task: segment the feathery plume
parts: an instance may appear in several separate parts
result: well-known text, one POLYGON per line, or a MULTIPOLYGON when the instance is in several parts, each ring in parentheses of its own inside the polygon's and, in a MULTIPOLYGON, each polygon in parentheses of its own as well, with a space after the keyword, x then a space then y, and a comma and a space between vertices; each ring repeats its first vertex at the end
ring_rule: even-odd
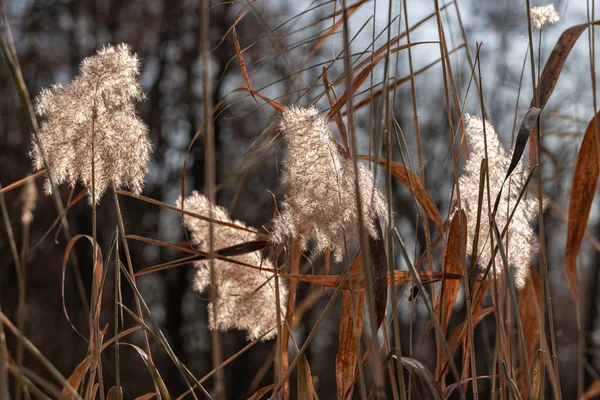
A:
MULTIPOLYGON (((341 261, 344 250, 344 233, 351 240, 356 240, 359 218, 356 203, 354 173, 354 163, 340 154, 334 142, 326 120, 315 107, 305 108, 291 106, 284 109, 280 127, 289 146, 283 164, 283 180, 288 186, 288 192, 282 204, 282 212, 275 218, 272 233, 272 241, 280 244, 288 237, 294 236, 299 238, 305 250, 310 240, 314 242, 317 254, 328 249, 333 250, 336 261, 341 261)), ((367 168, 358 164, 360 198, 362 202, 365 226, 372 237, 378 237, 375 225, 378 216, 387 221, 387 206, 384 196, 376 187, 372 174, 367 168)))
MULTIPOLYGON (((39 138, 56 184, 67 183, 74 187, 78 180, 91 192, 93 178, 95 179, 95 199, 97 203, 111 182, 118 187, 125 185, 137 193, 141 192, 150 157, 151 147, 146 126, 136 113, 134 102, 143 99, 144 95, 137 79, 139 72, 139 63, 137 55, 131 53, 128 45, 122 44, 116 47, 108 46, 82 61, 79 75, 67 86, 55 85, 50 89, 44 89, 36 100, 36 113, 44 118, 39 131, 39 138), (94 165, 94 178, 92 174, 92 161, 94 165)), ((44 168, 42 153, 35 139, 30 155, 37 170, 44 168)), ((50 181, 46 179, 45 190, 48 195, 53 190, 50 181)), ((91 193, 88 199, 91 205, 92 199, 91 193)))
MULTIPOLYGON (((522 198, 513 216, 504 241, 508 262, 512 267, 516 286, 520 288, 524 286, 528 275, 531 258, 538 248, 538 240, 531 226, 538 214, 538 203, 536 199, 522 198)), ((481 161, 485 158, 483 123, 481 118, 466 114, 464 118, 465 124, 465 133, 470 149, 469 158, 464 168, 464 172, 459 179, 462 206, 466 212, 468 233, 467 244, 467 252, 474 256, 473 246, 477 217, 481 161)), ((485 120, 485 128, 487 140, 490 198, 493 205, 503 182, 510 163, 512 154, 506 152, 491 124, 485 120)), ((495 219, 499 229, 503 230, 516 204, 520 193, 527 180, 527 171, 523 163, 519 162, 503 190, 495 219)), ((488 188, 486 183, 483 194, 479 232, 478 261, 481 268, 487 268, 493 251, 489 237, 490 228, 487 195, 488 188)), ((499 251, 495 259, 496 272, 501 273, 503 265, 499 251)))
MULTIPOLYGON (((263 270, 259 270, 221 260, 215 259, 214 264, 217 286, 217 320, 214 319, 212 302, 208 306, 210 328, 224 330, 232 328, 246 330, 249 341, 265 335, 262 340, 270 339, 277 335, 277 315, 275 281, 273 273, 263 270)), ((201 215, 208 216, 212 212, 212 218, 217 221, 232 223, 246 229, 244 222, 231 220, 225 208, 211 204, 206 197, 195 191, 183 202, 185 210, 201 215)), ((213 248, 216 250, 259 239, 257 235, 251 232, 219 224, 213 223, 213 248)), ((183 224, 191 233, 193 244, 203 251, 209 251, 209 221, 184 215, 183 224)), ((197 269, 195 288, 199 293, 203 291, 211 284, 209 260, 194 262, 197 269)), ((273 269, 271 261, 262 257, 260 251, 230 257, 237 261, 267 269, 273 269)), ((285 310, 287 301, 287 289, 280 281, 279 296, 281 309, 285 310)), ((179 199, 177 206, 182 207, 179 199)))
POLYGON ((548 5, 535 7, 531 7, 530 14, 533 22, 536 28, 541 29, 544 24, 548 23, 552 24, 558 22, 560 18, 553 4, 548 5))

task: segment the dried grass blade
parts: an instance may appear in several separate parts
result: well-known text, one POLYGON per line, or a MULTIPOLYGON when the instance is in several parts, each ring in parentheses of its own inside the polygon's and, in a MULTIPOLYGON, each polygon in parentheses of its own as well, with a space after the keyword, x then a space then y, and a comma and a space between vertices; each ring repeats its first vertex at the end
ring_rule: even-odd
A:
POLYGON ((82 399, 75 389, 70 385, 61 373, 41 352, 32 342, 22 335, 22 334, 6 316, 0 309, 0 320, 4 325, 9 330, 20 340, 22 340, 25 347, 44 367, 55 379, 66 387, 68 391, 75 399, 80 400, 82 399))
MULTIPOLYGON (((208 258, 208 254, 199 250, 184 246, 174 244, 155 239, 148 238, 136 235, 126 235, 126 238, 142 242, 169 248, 190 254, 194 254, 199 259, 208 258)), ((215 258, 221 260, 242 266, 251 268, 262 271, 274 272, 274 270, 270 268, 263 268, 259 266, 256 266, 239 261, 235 259, 226 257, 216 253, 215 258)), ((137 276, 147 274, 162 269, 166 269, 173 266, 166 267, 159 265, 160 266, 147 268, 135 274, 137 276)), ((186 263, 192 260, 191 256, 190 258, 184 261, 186 263)))
POLYGON ((156 395, 156 393, 148 393, 141 396, 135 398, 135 400, 149 400, 155 397, 156 395))
MULTIPOLYGON (((444 273, 456 274, 460 275, 464 270, 464 263, 466 252, 467 224, 466 214, 461 210, 455 213, 450 225, 448 240, 444 264, 444 273)), ((460 280, 443 280, 441 290, 438 299, 440 325, 443 333, 446 334, 452 310, 455 304, 460 286, 460 280)), ((437 366, 438 376, 440 376, 444 363, 443 358, 443 352, 438 348, 437 366)))
MULTIPOLYGON (((123 304, 119 304, 136 322, 139 326, 155 340, 165 351, 176 367, 189 388, 191 391, 193 387, 189 381, 191 380, 195 387, 199 388, 208 399, 213 399, 210 395, 189 370, 179 359, 174 353, 166 338, 156 323, 142 298, 140 297, 140 303, 144 308, 145 312, 147 313, 156 332, 155 332, 141 319, 132 311, 123 304)), ((128 281, 138 296, 140 296, 137 286, 132 286, 132 279, 129 275, 125 275, 128 281)), ((121 269, 125 274, 127 273, 125 267, 121 264, 121 269)), ((197 400, 196 394, 192 391, 191 394, 197 400)))
POLYGON ((257 103, 258 103, 254 97, 254 92, 251 85, 243 57, 237 34, 235 27, 233 27, 233 41, 237 60, 247 89, 257 103))
MULTIPOLYGON (((29 251, 30 254, 32 254, 50 234, 58 224, 63 216, 59 216, 54 219, 52 224, 46 231, 39 240, 29 251)), ((64 217, 66 218, 68 211, 76 204, 82 199, 84 198, 87 193, 86 189, 81 190, 74 198, 70 200, 66 206, 63 211, 64 217)), ((55 233, 58 234, 59 230, 55 233)))
MULTIPOLYGON (((392 90, 400 86, 404 83, 410 81, 412 77, 415 77, 428 70, 437 64, 442 60, 438 59, 416 71, 411 75, 405 76, 401 78, 394 79, 394 82, 389 84, 389 90, 392 90)), ((372 103, 375 100, 383 95, 383 89, 374 92, 368 97, 362 100, 355 104, 354 108, 357 109, 372 103)), ((449 52, 450 55, 465 47, 465 45, 461 44, 449 52)))
MULTIPOLYGON (((121 387, 119 386, 112 386, 109 390, 107 394, 106 400, 123 400, 123 392, 121 387)), ((156 394, 151 394, 154 395, 156 394)))
MULTIPOLYGON (((344 146, 344 153, 348 158, 350 154, 350 150, 346 128, 343 121, 341 113, 337 113, 334 117, 335 121, 337 127, 344 146)), ((335 99, 330 92, 334 90, 330 85, 327 74, 327 68, 323 67, 322 72, 322 76, 323 84, 325 88, 330 106, 333 107, 335 103, 335 99)))
POLYGON ((387 285, 388 268, 383 235, 378 217, 376 219, 374 225, 377 232, 377 238, 370 236, 368 240, 372 271, 372 292, 374 295, 374 301, 376 316, 376 324, 377 329, 385 319, 385 315, 387 300, 387 285))
MULTIPOLYGON (((345 277, 344 275, 331 275, 325 276, 321 275, 299 274, 288 274, 280 272, 279 275, 283 278, 305 282, 331 288, 336 288, 345 277)), ((421 271, 419 275, 424 284, 432 283, 444 279, 449 279, 458 280, 462 279, 462 275, 454 274, 447 274, 444 277, 441 272, 421 271)), ((400 284, 414 281, 412 275, 407 271, 402 271, 396 270, 394 273, 394 283, 400 284)), ((364 290, 364 277, 360 275, 352 275, 352 287, 354 291, 360 290, 364 290)), ((349 290, 349 284, 344 282, 341 286, 341 290, 349 290)), ((388 286, 391 285, 392 277, 388 272, 388 286)))
POLYGON ((132 347, 139 355, 146 366, 151 376, 154 383, 159 389, 162 395, 165 400, 171 400, 169 392, 160 374, 155 365, 146 352, 137 346, 129 343, 120 343, 120 345, 132 347))
POLYGON ((273 390, 276 386, 275 384, 271 384, 260 389, 253 394, 253 395, 248 398, 248 400, 256 400, 263 399, 267 393, 273 390))
MULTIPOLYGON (((327 39, 330 36, 336 31, 343 25, 344 19, 340 18, 334 25, 325 32, 317 42, 311 51, 305 62, 306 63, 311 60, 327 39)), ((348 19, 360 6, 369 0, 361 0, 356 3, 347 7, 346 14, 348 19)), ((338 15, 344 11, 340 10, 334 15, 338 15)))
MULTIPOLYGON (((530 108, 534 106, 543 109, 553 92, 558 80, 563 67, 573 47, 583 31, 592 25, 599 25, 600 21, 593 21, 595 22, 576 25, 565 30, 555 45, 552 52, 548 58, 545 64, 537 86, 537 106, 535 103, 535 95, 531 102, 530 108)), ((537 137, 533 131, 530 136, 530 159, 532 160, 535 153, 537 137)))
MULTIPOLYGON (((86 355, 86 358, 78 364, 66 381, 67 381, 70 386, 76 390, 78 390, 85 375, 91 364, 90 357, 86 355)), ((122 338, 141 329, 139 326, 127 329, 119 333, 118 338, 122 338)), ((102 344, 101 350, 103 351, 117 339, 113 337, 102 344)), ((66 385, 64 386, 62 395, 66 398, 70 399, 74 398, 66 388, 66 385)))
MULTIPOLYGON (((96 258, 95 264, 98 269, 94 272, 97 285, 99 288, 102 281, 103 259, 99 246, 94 246, 94 241, 92 237, 88 235, 78 234, 69 241, 63 255, 62 268, 62 275, 61 290, 63 311, 67 319, 73 330, 86 340, 85 336, 78 331, 73 324, 66 308, 65 295, 65 285, 67 264, 72 250, 76 242, 80 239, 87 239, 96 251, 95 260, 96 258)), ((97 315, 95 316, 99 317, 101 306, 101 297, 100 295, 94 311, 97 315)), ((91 350, 94 347, 90 347, 91 350)))
POLYGON ((523 119, 517 136, 510 164, 497 196, 495 202, 492 214, 492 219, 496 214, 497 210, 501 198, 503 186, 520 161, 528 139, 534 130, 535 125, 541 112, 540 108, 531 107, 523 119))
POLYGON ((579 153, 574 173, 569 205, 567 236, 565 258, 565 264, 567 279, 576 308, 577 322, 579 327, 579 301, 576 265, 581 242, 586 230, 591 207, 598 183, 599 169, 598 155, 596 141, 597 122, 600 117, 600 113, 597 113, 588 125, 579 153))
POLYGON ((6 193, 23 185, 27 183, 28 181, 37 179, 37 178, 42 176, 45 174, 45 170, 41 170, 36 173, 32 175, 28 175, 28 176, 10 184, 8 186, 0 188, 0 193, 6 193))
MULTIPOLYGON (((526 354, 526 348, 523 327, 519 312, 519 306, 513 281, 510 275, 506 280, 508 288, 510 302, 513 310, 514 320, 515 320, 521 347, 525 355, 525 364, 528 365, 528 360, 526 354)), ((510 270, 501 234, 495 221, 492 221, 492 229, 497 243, 503 266, 503 271, 510 271, 510 270)), ((520 397, 518 390, 514 381, 509 376, 508 378, 509 384, 509 388, 516 393, 516 396, 520 397)), ((531 374, 528 368, 525 369, 527 375, 528 389, 528 398, 531 398, 531 374)), ((503 360, 503 367, 506 369, 506 366, 503 360)), ((506 373, 508 377, 508 369, 506 370, 506 373)))
POLYGON ((300 400, 312 400, 317 397, 314 396, 315 390, 313 384, 312 376, 309 364, 306 356, 302 354, 299 361, 297 373, 297 398, 300 400))
MULTIPOLYGON (((467 220, 465 212, 462 210, 456 213, 451 222, 444 267, 444 274, 459 275, 464 271, 464 262, 466 254, 467 220)), ((446 332, 453 307, 457 299, 460 286, 460 280, 444 280, 442 281, 441 300, 441 325, 443 332, 446 332)))
MULTIPOLYGON (((426 213, 432 220, 436 226, 439 232, 444 232, 441 215, 437 207, 427 192, 423 184, 417 175, 400 164, 392 161, 391 166, 391 171, 394 176, 404 183, 424 209, 426 213)), ((356 157, 365 160, 374 161, 373 157, 365 155, 360 155, 356 157)), ((382 156, 379 160, 379 165, 385 168, 386 166, 386 160, 382 156)))
MULTIPOLYGON (((69 384, 73 389, 78 390, 91 364, 91 357, 87 356, 83 361, 79 363, 67 380, 69 384)), ((65 387, 63 387, 62 394, 66 399, 74 399, 65 385, 65 387)))
POLYGON ((580 400, 591 400, 600 396, 600 380, 596 380, 591 384, 583 395, 580 400))
POLYGON ((12 364, 9 364, 8 367, 9 372, 13 375, 15 379, 18 383, 20 385, 26 386, 29 391, 39 400, 51 400, 51 398, 44 393, 40 388, 36 386, 34 382, 26 376, 23 370, 12 364))
POLYGON ((522 398, 520 394, 517 389, 516 385, 514 381, 510 376, 505 361, 502 361, 501 365, 502 367, 502 372, 504 376, 506 382, 508 383, 509 391, 511 395, 510 398, 518 400, 522 400, 522 398))
POLYGON ((8 391, 9 383, 8 376, 9 356, 4 329, 2 321, 0 321, 0 394, 2 397, 11 398, 8 391))
MULTIPOLYGON (((438 336, 438 340, 441 342, 443 349, 447 356, 449 361, 449 365, 455 380, 460 381, 460 375, 455 362, 452 357, 452 353, 445 338, 438 321, 435 317, 435 313, 433 306, 420 278, 420 274, 419 274, 407 253, 406 247, 397 229, 394 227, 394 235, 401 250, 402 255, 413 277, 415 283, 419 290, 423 295, 422 297, 429 313, 434 323, 434 328, 438 336)), ((460 395, 461 399, 465 397, 464 389, 460 385, 459 387, 460 395)))
MULTIPOLYGON (((296 280, 292 280, 289 284, 288 291, 288 301, 285 318, 286 322, 283 324, 280 344, 281 344, 281 366, 280 376, 285 376, 289 367, 289 359, 288 344, 290 333, 290 327, 293 326, 293 320, 295 305, 297 282, 296 280)), ((290 262, 291 266, 290 270, 292 274, 298 274, 300 269, 300 262, 302 255, 302 247, 298 239, 292 239, 292 246, 290 262)), ((289 399, 289 382, 283 382, 282 395, 283 399, 289 399)), ((281 385, 281 381, 277 384, 281 385)), ((279 273, 281 277, 283 274, 279 273)))
MULTIPOLYGON (((538 400, 540 397, 541 382, 540 378, 541 378, 540 374, 542 367, 543 369, 542 362, 542 351, 538 350, 533 361, 532 374, 532 380, 531 384, 532 390, 532 395, 531 400, 538 400)), ((526 374, 521 374, 524 375, 526 374)))
MULTIPOLYGON (((571 27, 565 30, 555 45, 552 52, 546 62, 538 83, 538 102, 537 107, 543 109, 553 92, 556 85, 565 62, 569 55, 571 50, 583 31, 591 25, 599 25, 600 21, 595 21, 590 24, 586 23, 571 27)), ((530 107, 535 107, 534 100, 532 100, 530 107)))
MULTIPOLYGON (((525 346, 527 354, 527 360, 533 360, 534 354, 538 344, 539 337, 538 332, 540 328, 539 313, 540 290, 539 279, 536 271, 532 264, 530 267, 530 275, 524 287, 520 290, 519 297, 520 301, 519 306, 520 317, 523 325, 523 331, 525 339, 525 346)), ((519 390, 526 393, 527 387, 526 374, 522 373, 519 378, 519 390)), ((521 369, 527 368, 531 368, 531 365, 525 365, 525 358, 520 349, 521 365, 521 369)), ((533 395, 535 399, 535 390, 532 389, 533 395)))
MULTIPOLYGON (((469 344, 466 340, 467 326, 467 321, 465 321, 454 330, 448 341, 448 345, 454 355, 461 343, 465 346, 469 344)), ((478 311, 473 313, 473 328, 477 327, 477 324, 490 314, 494 313, 495 309, 494 307, 487 307, 487 308, 478 310, 478 311)), ((442 376, 447 375, 448 360, 446 354, 443 354, 441 362, 442 368, 442 376)), ((466 347, 463 353, 469 354, 466 347)))
POLYGON ((405 368, 412 377, 413 382, 415 383, 414 388, 422 399, 440 400, 444 399, 443 391, 431 372, 425 365, 416 359, 404 356, 398 357, 399 351, 398 349, 392 349, 391 351, 384 360, 384 364, 388 364, 393 358, 400 358, 403 368, 405 368))
POLYGON ((196 218, 201 219, 205 221, 220 225, 226 226, 231 228, 253 233, 260 237, 269 238, 268 235, 258 231, 231 223, 217 220, 198 214, 187 211, 169 204, 152 199, 142 195, 137 195, 125 190, 117 190, 116 193, 122 195, 130 197, 161 207, 196 218))
MULTIPOLYGON (((425 41, 423 42, 414 42, 409 44, 398 46, 392 49, 387 53, 378 56, 373 61, 357 74, 352 83, 352 92, 354 93, 365 81, 369 75, 379 62, 387 56, 410 47, 426 44, 437 44, 440 42, 434 41, 425 41)), ((335 104, 330 110, 328 114, 328 118, 331 119, 340 111, 347 101, 347 92, 344 92, 335 104)))
MULTIPOLYGON (((343 291, 342 308, 339 332, 339 346, 336 358, 336 373, 337 395, 338 400, 348 398, 352 398, 352 389, 354 385, 355 370, 357 363, 358 356, 357 351, 357 343, 360 339, 360 334, 362 330, 364 303, 364 291, 353 291, 343 291), (349 393, 346 397, 345 393, 349 393)), ((351 268, 351 275, 359 273, 360 262, 361 258, 357 257, 351 268)))

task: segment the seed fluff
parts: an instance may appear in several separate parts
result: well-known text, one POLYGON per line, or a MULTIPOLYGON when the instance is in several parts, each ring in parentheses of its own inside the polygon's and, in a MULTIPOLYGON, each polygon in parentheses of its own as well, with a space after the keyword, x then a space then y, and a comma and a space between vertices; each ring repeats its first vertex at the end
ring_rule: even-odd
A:
MULTIPOLYGON (((210 328, 222 330, 235 329, 246 330, 248 340, 254 340, 264 335, 262 341, 276 337, 277 316, 275 278, 273 273, 268 271, 273 269, 273 263, 268 259, 262 257, 260 251, 230 257, 234 260, 266 269, 260 270, 218 259, 214 259, 214 268, 217 286, 217 319, 214 318, 212 302, 208 306, 210 328)), ((244 222, 231 220, 225 208, 211 204, 206 197, 195 191, 184 200, 184 210, 200 215, 209 216, 212 209, 212 218, 217 221, 231 223, 246 229, 244 222)), ((257 235, 251 232, 220 224, 213 223, 213 249, 218 250, 258 239, 257 235)), ((209 221, 185 215, 182 224, 190 231, 193 244, 203 251, 209 251, 209 221)), ((209 260, 194 262, 197 269, 194 287, 199 292, 203 292, 211 283, 209 260)), ((280 281, 279 288, 280 308, 285 311, 287 300, 287 288, 280 281)), ((181 207, 179 201, 177 206, 181 207)))
POLYGON ((547 23, 552 24, 558 22, 560 18, 553 4, 548 5, 535 7, 531 7, 530 14, 533 22, 536 28, 541 29, 543 25, 547 23))
MULTIPOLYGON (((520 288, 524 286, 529 272, 529 265, 532 257, 538 249, 538 240, 531 226, 538 216, 538 199, 528 199, 524 196, 520 201, 510 223, 504 242, 508 263, 512 268, 516 286, 520 288)), ((466 252, 474 256, 473 246, 477 217, 481 161, 485 158, 483 122, 481 118, 466 114, 464 118, 465 124, 465 133, 470 150, 469 157, 459 181, 461 193, 461 203, 466 213, 468 234, 466 252)), ((487 120, 485 126, 488 154, 488 167, 491 203, 493 204, 504 180, 506 172, 510 164, 512 154, 507 154, 492 125, 487 120)), ((519 195, 527 180, 528 172, 521 160, 504 186, 495 220, 501 233, 506 225, 509 217, 515 207, 519 195)), ((487 193, 488 189, 486 184, 483 194, 478 246, 478 263, 482 269, 487 268, 493 252, 489 237, 489 211, 487 201, 487 193)), ((495 259, 496 272, 501 273, 503 264, 499 251, 495 259)))
MULTIPOLYGON (((282 243, 289 237, 298 237, 306 250, 310 241, 314 242, 316 254, 332 249, 336 261, 342 261, 344 250, 344 233, 350 241, 356 241, 359 217, 356 205, 354 165, 353 161, 342 156, 334 143, 326 120, 315 107, 305 108, 291 106, 284 110, 280 126, 288 146, 283 165, 283 182, 287 184, 288 191, 281 207, 281 213, 275 218, 272 233, 273 242, 282 243)), ((359 191, 363 209, 364 226, 372 237, 378 237, 375 225, 378 217, 387 221, 387 205, 383 195, 376 186, 371 173, 364 165, 358 164, 359 191)))
MULTIPOLYGON (((82 61, 79 75, 67 86, 55 85, 49 89, 44 89, 36 100, 36 114, 43 118, 39 132, 39 139, 56 185, 66 183, 73 187, 80 180, 90 193, 88 200, 92 204, 92 159, 94 164, 95 191, 94 196, 97 203, 111 182, 118 187, 126 185, 136 193, 141 193, 150 158, 151 147, 146 126, 136 113, 134 102, 143 99, 144 95, 137 79, 139 72, 139 60, 124 43, 116 47, 108 46, 82 61)), ((45 168, 43 157, 37 142, 33 139, 33 147, 30 154, 36 171, 45 168)), ((44 182, 46 194, 51 193, 52 187, 48 179, 44 182)))

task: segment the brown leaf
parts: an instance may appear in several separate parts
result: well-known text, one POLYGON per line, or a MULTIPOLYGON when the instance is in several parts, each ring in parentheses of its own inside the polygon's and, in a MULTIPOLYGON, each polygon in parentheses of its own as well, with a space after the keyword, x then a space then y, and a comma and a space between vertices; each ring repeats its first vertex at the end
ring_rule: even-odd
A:
MULTIPOLYGON (((466 253, 466 229, 467 229, 465 212, 461 210, 462 222, 458 217, 458 213, 455 214, 451 222, 446 250, 444 269, 444 276, 462 276, 463 272, 463 264, 466 253), (462 232, 463 242, 461 247, 460 238, 461 230, 462 232)), ((445 335, 452 309, 456 301, 460 284, 460 280, 450 280, 446 283, 444 278, 442 288, 438 296, 435 307, 440 319, 440 325, 445 335)), ((433 327, 433 321, 430 320, 425 330, 421 343, 421 347, 427 339, 433 327)), ((440 368, 439 363, 441 359, 438 356, 438 368, 440 368)), ((438 355, 443 353, 439 348, 438 355)))
MULTIPOLYGON (((326 276, 322 275, 294 274, 279 273, 280 277, 314 284, 326 287, 337 288, 343 277, 342 275, 330 275, 326 276)), ((440 272, 432 272, 427 271, 418 273, 424 284, 442 280, 443 279, 454 279, 458 280, 462 279, 462 275, 448 274, 445 276, 440 272)), ((394 273, 394 280, 396 284, 400 284, 410 282, 412 281, 412 277, 409 271, 400 271, 396 270, 394 273)), ((354 275, 352 277, 352 284, 353 290, 364 290, 364 276, 354 275)), ((349 290, 349 283, 343 283, 340 289, 349 290)), ((391 285, 391 277, 388 272, 388 286, 391 285)))
MULTIPOLYGON (((530 107, 536 106, 541 109, 543 109, 553 92, 556 85, 565 62, 569 55, 571 50, 583 31, 591 25, 599 25, 600 21, 595 21, 590 24, 586 23, 571 27, 564 31, 558 41, 555 45, 551 54, 545 64, 537 86, 538 92, 538 104, 535 106, 535 98, 532 99, 530 107)), ((535 153, 537 136, 534 130, 530 136, 530 161, 535 153)))
MULTIPOLYGON (((436 226, 439 232, 443 232, 443 227, 441 215, 436 205, 430 197, 418 176, 411 171, 407 169, 402 165, 396 162, 392 162, 391 167, 391 171, 394 176, 404 183, 424 209, 426 213, 432 220, 436 226)), ((373 161, 373 157, 364 155, 360 155, 356 158, 373 161)), ((380 165, 385 168, 386 164, 386 159, 382 157, 378 160, 380 165)))
POLYGON ((377 329, 385 319, 385 312, 387 301, 387 282, 388 270, 383 235, 378 218, 376 218, 374 222, 375 229, 377 230, 377 239, 369 235, 369 251, 371 260, 372 274, 372 290, 374 295, 376 316, 376 323, 377 329))
POLYGON ((136 398, 135 400, 149 400, 155 397, 157 395, 154 393, 149 393, 145 394, 136 398))
MULTIPOLYGON (((558 41, 555 45, 551 54, 546 62, 538 83, 538 103, 537 107, 543 109, 550 97, 556 85, 565 62, 571 50, 581 34, 590 24, 585 23, 571 27, 564 31, 558 41)), ((533 99, 532 100, 530 107, 536 106, 533 99)), ((600 20, 592 23, 594 25, 600 24, 600 20)))
POLYGON ((240 67, 244 81, 249 92, 251 93, 253 92, 245 64, 242 54, 241 48, 238 39, 236 30, 234 26, 233 31, 233 41, 237 60, 240 67))
MULTIPOLYGON (((434 400, 442 400, 444 397, 441 387, 427 367, 422 363, 416 359, 402 356, 401 359, 402 366, 407 370, 414 383, 413 389, 419 394, 419 398, 434 400)), ((397 349, 395 349, 384 359, 384 364, 387 364, 392 358, 396 358, 397 349)))
MULTIPOLYGON (((357 341, 359 340, 362 329, 364 302, 364 291, 343 291, 342 309, 339 332, 339 346, 336 358, 336 373, 337 395, 338 399, 352 398, 352 389, 354 385, 355 369, 358 355, 357 352, 357 341), (356 325, 356 332, 359 336, 355 335, 354 325, 356 325)), ((356 274, 359 272, 360 260, 360 255, 354 262, 351 268, 351 274, 356 274)))
MULTIPOLYGON (((463 210, 459 211, 454 216, 451 222, 444 266, 444 274, 450 274, 461 275, 464 271, 464 262, 466 254, 467 223, 466 216, 463 210)), ((440 321, 443 332, 446 333, 447 328, 452 310, 455 304, 460 286, 460 280, 443 280, 440 294, 441 298, 441 310, 440 321)))
POLYGON ((582 239, 585 233, 590 211, 598 181, 599 170, 596 140, 596 121, 600 116, 600 112, 589 122, 580 150, 574 174, 570 197, 565 261, 566 275, 576 307, 577 323, 579 327, 579 305, 576 263, 582 239))
MULTIPOLYGON (((78 390, 90 366, 91 362, 91 357, 87 356, 82 362, 81 361, 69 377, 67 381, 73 389, 78 390)), ((66 384, 64 388, 63 386, 62 395, 67 399, 73 399, 75 398, 67 388, 66 384)))
MULTIPOLYGON (((467 327, 467 321, 465 321, 457 327, 456 327, 448 341, 448 346, 451 350, 454 355, 460 343, 464 343, 466 339, 467 327)), ((475 328, 480 321, 487 316, 494 312, 494 307, 487 307, 489 308, 482 309, 474 312, 472 318, 473 328, 475 328)), ((442 351, 442 358, 441 363, 443 367, 442 373, 444 374, 447 372, 448 360, 445 352, 442 351)))
POLYGON ((600 380, 596 380, 591 384, 583 395, 580 400, 590 400, 599 396, 600 396, 600 380))
POLYGON ((439 385, 427 367, 417 360, 412 358, 402 357, 402 365, 412 375, 416 390, 421 394, 422 398, 428 398, 432 400, 440 400, 444 399, 443 393, 439 385))
MULTIPOLYGON (((148 238, 136 235, 126 235, 126 238, 129 239, 151 244, 176 250, 186 253, 196 255, 193 257, 186 257, 183 261, 181 260, 144 269, 135 274, 136 277, 161 270, 171 268, 174 266, 183 265, 195 260, 207 258, 207 253, 193 248, 150 238, 148 238)), ((243 251, 246 244, 241 244, 243 245, 218 250, 221 252, 215 254, 216 259, 224 261, 244 267, 270 272, 274 272, 274 270, 270 268, 264 268, 260 266, 248 264, 233 258, 224 257, 223 252, 228 253, 236 252, 243 251)), ((248 248, 245 250, 250 250, 255 246, 259 245, 260 241, 248 242, 248 248)))
MULTIPOLYGON (((538 351, 535 356, 535 358, 533 361, 531 389, 532 395, 532 400, 536 400, 540 398, 541 372, 542 367, 543 369, 542 362, 542 352, 538 351)), ((527 393, 527 389, 525 385, 524 392, 521 393, 527 393)), ((526 372, 521 374, 526 376, 526 372)))
POLYGON ((510 164, 506 173, 506 174, 496 198, 492 214, 493 218, 495 217, 501 197, 503 187, 506 182, 520 161, 526 146, 528 138, 535 132, 535 128, 541 109, 539 108, 531 107, 523 119, 519 131, 517 135, 510 164))
MULTIPOLYGON (((450 226, 444 266, 444 274, 448 273, 460 275, 463 271, 466 252, 467 224, 466 215, 462 209, 453 216, 450 226)), ((438 300, 440 325, 443 333, 446 333, 452 310, 455 304, 460 286, 460 280, 443 280, 441 289, 438 300)), ((442 352, 441 343, 437 351, 438 357, 437 369, 441 371, 443 359, 442 352)))
POLYGON ((262 388, 257 391, 251 396, 247 399, 250 400, 256 400, 263 399, 265 394, 271 391, 275 388, 276 384, 272 384, 262 388))
MULTIPOLYGON (((118 386, 112 386, 109 390, 106 397, 106 400, 122 400, 123 396, 122 387, 118 386)), ((151 393, 152 397, 153 396, 155 394, 151 393)))
POLYGON ((533 265, 530 265, 530 275, 526 282, 525 286, 519 291, 519 312, 524 336, 526 352, 529 365, 525 365, 525 359, 522 353, 522 348, 518 347, 521 355, 521 373, 519 379, 519 387, 520 393, 527 393, 527 375, 524 368, 531 368, 533 361, 534 353, 537 347, 539 336, 538 337, 539 327, 539 314, 540 288, 537 273, 533 265))
POLYGON ((315 397, 313 396, 314 390, 312 376, 309 364, 305 355, 301 353, 299 360, 297 372, 297 399, 302 400, 311 400, 315 397))

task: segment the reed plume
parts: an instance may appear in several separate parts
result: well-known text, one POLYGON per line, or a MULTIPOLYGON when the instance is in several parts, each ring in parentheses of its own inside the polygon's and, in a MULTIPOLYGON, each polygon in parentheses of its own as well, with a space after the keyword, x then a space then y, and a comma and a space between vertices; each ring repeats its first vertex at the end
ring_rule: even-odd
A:
MULTIPOLYGON (((134 103, 144 98, 143 90, 137 80, 139 73, 139 61, 137 55, 132 53, 127 45, 122 44, 116 47, 108 46, 82 61, 79 74, 68 86, 56 85, 42 91, 36 100, 36 114, 43 118, 39 132, 39 144, 35 139, 30 153, 35 170, 44 169, 43 153, 47 159, 55 184, 67 183, 73 188, 79 180, 91 195, 87 199, 92 203, 91 190, 94 185, 94 198, 97 203, 111 182, 117 187, 126 186, 136 193, 141 193, 147 171, 152 147, 148 137, 148 129, 142 120, 137 116, 134 103)), ((45 183, 46 194, 52 193, 52 186, 48 178, 45 183)))
MULTIPOLYGON (((263 268, 261 270, 218 259, 213 260, 217 286, 217 319, 214 318, 212 302, 208 306, 210 328, 222 330, 235 329, 246 330, 248 340, 253 340, 262 336, 262 341, 276 337, 277 316, 275 280, 271 261, 262 257, 261 252, 253 252, 231 257, 235 261, 263 268)), ((213 249, 216 250, 244 243, 258 239, 257 235, 249 231, 243 222, 231 220, 225 208, 211 204, 206 197, 195 191, 182 202, 184 210, 200 215, 207 216, 211 214, 214 220, 237 225, 240 229, 225 225, 213 223, 213 249)), ((183 225, 190 231, 193 244, 203 251, 209 251, 209 232, 210 222, 184 214, 183 225)), ((210 284, 210 263, 206 260, 194 262, 197 269, 194 287, 199 292, 203 292, 210 284)), ((280 282, 279 287, 280 308, 285 310, 287 299, 287 288, 280 282)))
MULTIPOLYGON (((344 234, 350 242, 357 239, 357 229, 360 222, 356 203, 353 161, 343 156, 339 151, 333 139, 325 117, 314 107, 305 108, 290 106, 284 110, 280 127, 288 146, 283 165, 283 182, 289 187, 281 207, 281 213, 275 218, 272 233, 272 240, 276 243, 282 243, 289 237, 299 238, 304 249, 308 247, 310 241, 314 242, 316 254, 332 249, 336 261, 342 261, 344 250, 344 234)), ((378 231, 375 225, 378 217, 387 222, 387 205, 383 195, 376 186, 371 172, 364 166, 359 163, 358 167, 360 196, 363 207, 363 223, 371 237, 378 237, 378 231)))

